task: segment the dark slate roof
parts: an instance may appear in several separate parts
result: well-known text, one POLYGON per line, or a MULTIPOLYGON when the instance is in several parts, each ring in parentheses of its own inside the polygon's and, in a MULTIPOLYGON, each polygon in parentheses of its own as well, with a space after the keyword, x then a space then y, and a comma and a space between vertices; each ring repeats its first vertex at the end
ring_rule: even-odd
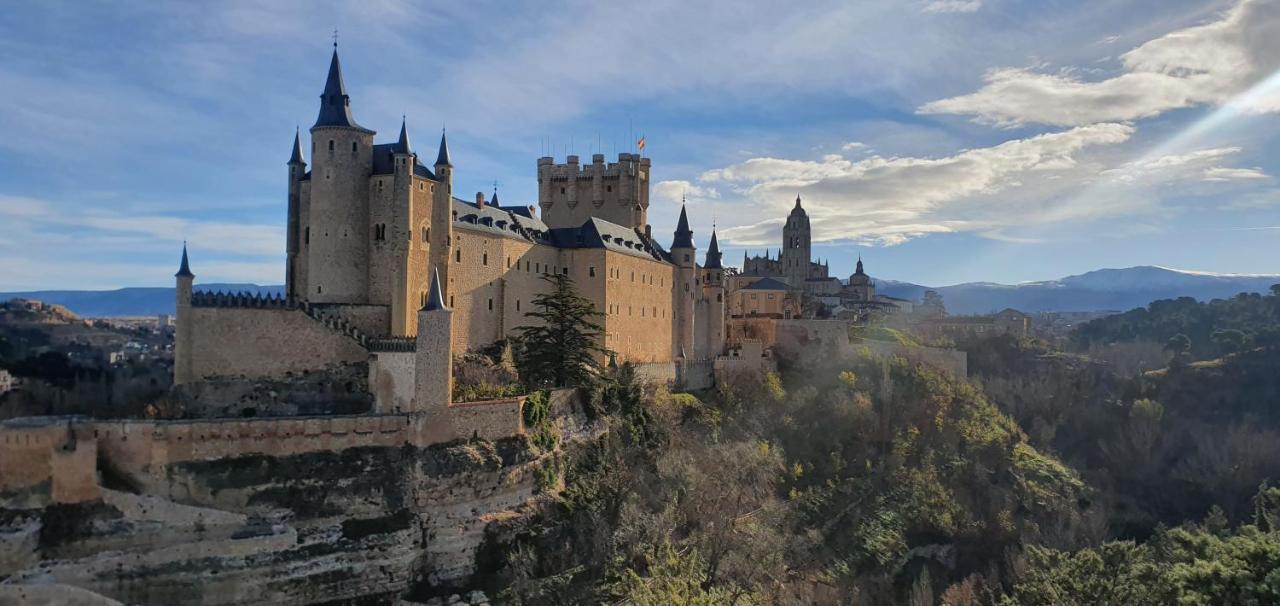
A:
POLYGON ((350 98, 346 91, 341 71, 340 61, 335 46, 324 90, 321 96, 321 107, 314 127, 347 127, 367 130, 354 121, 350 106, 350 98))
POLYGON ((445 132, 442 129, 442 134, 439 147, 438 156, 435 163, 435 166, 445 165, 448 166, 452 166, 447 144, 445 132))
POLYGON ((452 211, 455 226, 471 230, 490 233, 495 236, 521 239, 536 243, 551 244, 549 227, 538 219, 526 214, 515 213, 502 208, 485 205, 482 209, 473 203, 455 197, 452 201, 452 211))
POLYGON ((299 132, 295 131, 295 138, 291 157, 288 164, 305 164, 302 146, 301 147, 299 132))
POLYGON ((407 132, 407 126, 406 121, 402 118, 402 126, 400 132, 398 141, 395 145, 395 153, 413 153, 407 132))
POLYGON ((690 229, 685 206, 682 206, 680 215, 677 227, 674 233, 674 238, 671 247, 672 249, 681 248, 694 248, 693 237, 693 233, 690 229))
POLYGON ((501 210, 528 218, 533 219, 535 216, 531 207, 527 206, 498 206, 501 210))
POLYGON ((774 278, 766 277, 751 284, 743 288, 743 290, 788 290, 789 286, 785 283, 774 278))
MULTIPOLYGON (((386 175, 394 173, 394 157, 401 143, 397 143, 375 144, 372 149, 372 175, 386 175)), ((414 174, 421 177, 436 180, 436 176, 432 170, 421 163, 415 155, 414 174)))
POLYGON ((669 261, 669 254, 637 230, 593 217, 584 222, 581 226, 574 228, 558 228, 552 230, 552 243, 559 248, 602 248, 629 255, 659 261, 669 261))
POLYGON ((175 275, 175 277, 194 277, 194 276, 189 267, 187 248, 184 241, 179 271, 175 275))
POLYGON ((722 269, 722 254, 719 250, 717 236, 714 229, 706 255, 704 268, 711 269, 722 269))

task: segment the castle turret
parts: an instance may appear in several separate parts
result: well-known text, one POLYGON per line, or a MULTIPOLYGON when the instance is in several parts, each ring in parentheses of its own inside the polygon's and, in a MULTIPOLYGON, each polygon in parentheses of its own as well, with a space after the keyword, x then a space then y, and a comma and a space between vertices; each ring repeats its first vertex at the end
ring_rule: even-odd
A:
POLYGON ((803 288, 806 279, 810 277, 811 239, 810 220, 801 205, 801 200, 798 195, 794 206, 783 228, 783 247, 778 254, 781 265, 781 274, 793 288, 803 288))
POLYGON ((679 359, 694 355, 695 305, 698 296, 697 285, 696 247, 693 241, 693 233, 690 228, 685 208, 683 204, 671 248, 671 255, 676 267, 676 278, 673 299, 674 326, 673 331, 673 356, 679 359))
POLYGON ((439 272, 433 269, 431 283, 426 303, 419 311, 414 370, 415 388, 412 407, 414 412, 428 413, 429 423, 437 428, 448 423, 448 409, 452 392, 452 365, 451 332, 452 310, 445 305, 439 272))
POLYGON ((414 167, 418 161, 407 131, 407 120, 403 118, 397 142, 391 148, 393 171, 390 202, 383 209, 371 208, 374 216, 380 216, 387 223, 375 223, 370 252, 373 273, 370 277, 371 285, 381 281, 389 281, 390 293, 371 291, 371 299, 379 296, 385 301, 388 294, 391 307, 391 334, 395 336, 411 336, 416 318, 415 311, 420 305, 421 283, 413 279, 409 251, 414 245, 415 229, 413 225, 414 167))
POLYGON ((450 280, 451 251, 453 244, 452 179, 453 167, 447 142, 446 133, 442 130, 437 157, 434 166, 435 175, 438 182, 434 191, 430 216, 431 221, 429 263, 439 273, 441 294, 444 298, 451 295, 450 280))
POLYGON ((699 359, 712 358, 723 353, 725 338, 725 316, 726 296, 724 275, 725 271, 722 265, 722 254, 719 248, 716 232, 713 230, 704 265, 700 270, 701 291, 695 318, 695 328, 697 332, 696 355, 699 359))
POLYGON ((368 302, 369 241, 371 237, 369 222, 369 177, 372 171, 372 149, 375 132, 361 126, 354 120, 335 45, 316 123, 311 129, 312 143, 312 169, 307 231, 307 300, 316 302, 362 304, 368 302))
POLYGON ((184 241, 179 271, 175 275, 176 309, 174 355, 174 386, 190 382, 192 378, 191 354, 193 345, 192 340, 192 311, 191 307, 194 275, 190 269, 186 244, 184 241))
POLYGON ((306 165, 300 140, 300 133, 296 130, 292 153, 288 165, 287 239, 286 296, 293 301, 300 296, 298 280, 299 266, 302 261, 300 254, 302 236, 301 232, 302 228, 300 219, 301 189, 303 178, 306 172, 306 165))

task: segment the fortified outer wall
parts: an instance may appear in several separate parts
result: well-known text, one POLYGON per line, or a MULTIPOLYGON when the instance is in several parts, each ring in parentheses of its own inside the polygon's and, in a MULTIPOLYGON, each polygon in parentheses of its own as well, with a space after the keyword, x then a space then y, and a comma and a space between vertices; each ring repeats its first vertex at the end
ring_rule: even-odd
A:
POLYGON ((97 445, 90 432, 76 426, 67 418, 44 417, 13 420, 0 424, 0 507, 23 508, 39 507, 52 503, 75 503, 96 499, 99 495, 96 475, 97 445))
POLYGON ((190 309, 192 381, 212 377, 279 377, 289 373, 300 373, 334 364, 364 362, 368 357, 367 352, 351 338, 335 332, 298 309, 266 309, 194 306, 190 309))
POLYGON ((375 413, 386 414, 411 410, 415 386, 415 351, 405 351, 385 352, 381 351, 373 353, 370 358, 368 370, 369 374, 368 383, 370 391, 374 394, 375 404, 375 413))

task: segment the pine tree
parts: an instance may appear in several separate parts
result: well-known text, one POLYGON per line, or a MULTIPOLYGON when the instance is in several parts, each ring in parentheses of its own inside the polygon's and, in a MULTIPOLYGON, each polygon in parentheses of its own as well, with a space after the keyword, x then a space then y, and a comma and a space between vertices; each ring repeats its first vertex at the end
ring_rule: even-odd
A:
POLYGON ((602 314, 596 310, 592 302, 578 294, 573 282, 567 275, 549 273, 541 278, 551 286, 550 291, 533 297, 533 311, 527 312, 524 316, 541 321, 535 324, 520 327, 518 369, 525 383, 538 387, 574 387, 589 384, 600 371, 599 356, 608 352, 598 344, 604 329, 595 319, 602 314))

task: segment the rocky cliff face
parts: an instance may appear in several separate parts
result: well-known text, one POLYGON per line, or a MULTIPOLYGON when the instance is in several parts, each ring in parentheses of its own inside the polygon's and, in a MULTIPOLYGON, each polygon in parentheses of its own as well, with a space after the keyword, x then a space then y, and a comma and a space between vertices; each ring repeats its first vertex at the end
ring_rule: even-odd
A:
POLYGON ((19 584, 62 584, 87 589, 126 603, 163 604, 390 604, 411 591, 420 595, 464 586, 475 570, 475 554, 490 521, 518 516, 537 490, 537 472, 553 457, 539 456, 523 436, 493 443, 479 440, 428 447, 371 447, 277 457, 253 456, 175 464, 143 484, 105 476, 102 501, 34 510, 0 510, 0 579, 19 584))

